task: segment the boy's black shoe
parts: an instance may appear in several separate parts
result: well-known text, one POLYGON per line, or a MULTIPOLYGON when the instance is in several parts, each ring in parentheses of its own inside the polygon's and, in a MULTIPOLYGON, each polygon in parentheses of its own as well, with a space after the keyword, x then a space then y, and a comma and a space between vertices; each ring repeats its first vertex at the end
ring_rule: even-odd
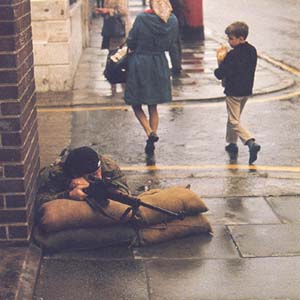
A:
POLYGON ((253 143, 249 148, 249 164, 251 164, 257 160, 257 153, 260 151, 261 147, 259 144, 255 143, 253 143))
POLYGON ((230 154, 237 154, 238 152, 238 146, 236 144, 232 143, 228 144, 225 148, 225 150, 230 154))

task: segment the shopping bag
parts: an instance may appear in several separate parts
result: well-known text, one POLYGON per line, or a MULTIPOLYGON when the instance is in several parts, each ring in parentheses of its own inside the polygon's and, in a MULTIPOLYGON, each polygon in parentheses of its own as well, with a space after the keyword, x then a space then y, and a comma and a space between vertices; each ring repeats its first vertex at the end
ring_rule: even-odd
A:
POLYGON ((131 54, 128 50, 127 46, 121 46, 121 47, 109 51, 109 54, 108 54, 105 68, 104 73, 105 78, 112 84, 123 83, 125 83, 127 78, 128 65, 131 54))

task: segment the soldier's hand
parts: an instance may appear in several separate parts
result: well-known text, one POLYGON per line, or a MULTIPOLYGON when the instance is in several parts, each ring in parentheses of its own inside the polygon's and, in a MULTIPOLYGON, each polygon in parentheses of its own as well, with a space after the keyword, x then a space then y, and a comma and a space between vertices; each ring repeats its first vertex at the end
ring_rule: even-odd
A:
POLYGON ((89 186, 89 182, 84 178, 83 177, 79 177, 79 178, 72 179, 71 183, 70 184, 70 188, 73 189, 76 187, 80 187, 82 189, 87 188, 89 186))
POLYGON ((87 196, 88 195, 83 192, 81 187, 78 186, 76 187, 72 190, 69 193, 70 198, 74 200, 85 200, 85 199, 87 196))

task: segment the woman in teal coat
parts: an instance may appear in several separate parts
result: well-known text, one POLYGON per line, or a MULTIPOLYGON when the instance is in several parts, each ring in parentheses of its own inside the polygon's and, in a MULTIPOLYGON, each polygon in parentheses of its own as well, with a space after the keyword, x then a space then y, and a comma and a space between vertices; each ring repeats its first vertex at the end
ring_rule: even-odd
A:
POLYGON ((154 143, 158 141, 157 131, 159 120, 157 109, 157 104, 172 101, 170 74, 168 63, 165 55, 165 51, 169 51, 173 47, 177 47, 176 41, 178 37, 178 23, 176 18, 172 13, 172 8, 168 0, 150 0, 150 9, 138 15, 136 18, 127 40, 127 45, 133 52, 129 62, 129 66, 125 92, 125 102, 133 107, 135 115, 145 131, 148 137, 145 149, 146 154, 153 154, 155 148, 154 143), (143 104, 148 105, 149 121, 142 107, 143 104))

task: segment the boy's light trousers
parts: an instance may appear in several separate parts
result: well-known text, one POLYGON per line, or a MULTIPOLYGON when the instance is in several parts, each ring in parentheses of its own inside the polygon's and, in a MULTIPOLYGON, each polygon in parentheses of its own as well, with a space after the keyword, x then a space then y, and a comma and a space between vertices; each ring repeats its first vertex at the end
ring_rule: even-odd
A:
POLYGON ((226 141, 229 143, 237 143, 238 137, 240 138, 244 145, 249 139, 253 139, 253 137, 251 133, 241 125, 240 120, 243 109, 248 99, 248 97, 239 97, 227 96, 226 99, 226 104, 228 116, 227 124, 226 137, 226 141))

